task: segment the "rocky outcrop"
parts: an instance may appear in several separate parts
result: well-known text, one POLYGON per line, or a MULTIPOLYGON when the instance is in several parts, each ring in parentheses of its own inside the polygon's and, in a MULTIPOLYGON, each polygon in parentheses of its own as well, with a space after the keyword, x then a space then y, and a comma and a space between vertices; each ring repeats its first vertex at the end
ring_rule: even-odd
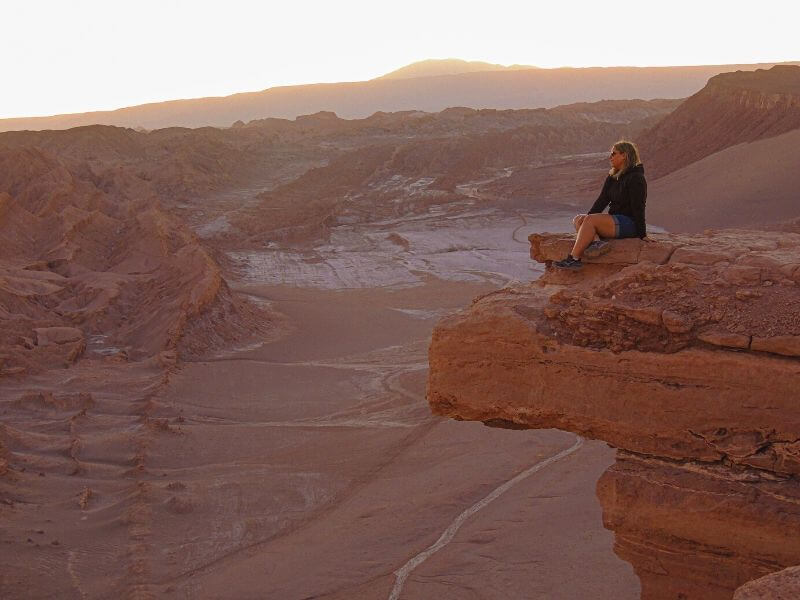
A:
MULTIPOLYGON (((113 185, 102 184, 88 176, 80 164, 61 160, 39 148, 0 149, 0 369, 0 378, 71 365, 85 355, 96 359, 139 360, 178 348, 189 325, 211 312, 226 313, 230 319, 206 324, 207 334, 195 329, 192 344, 197 347, 228 329, 247 329, 246 309, 238 310, 226 287, 217 264, 187 228, 163 211, 144 181, 123 177, 113 185)), ((126 136, 101 137, 97 147, 123 147, 126 136)))
MULTIPOLYGON (((517 428, 560 428, 605 441, 618 448, 618 461, 597 484, 606 526, 615 532, 617 554, 632 562, 642 581, 642 598, 728 598, 746 581, 800 562, 800 548, 794 538, 800 522, 800 415, 797 409, 800 356, 796 345, 800 337, 800 234, 721 230, 700 235, 659 235, 647 240, 614 240, 610 254, 590 262, 580 272, 561 272, 549 267, 540 281, 508 287, 476 300, 471 307, 438 323, 431 342, 428 399, 435 414, 517 428)), ((534 235, 530 237, 532 258, 545 263, 564 257, 572 244, 570 236, 534 235)))

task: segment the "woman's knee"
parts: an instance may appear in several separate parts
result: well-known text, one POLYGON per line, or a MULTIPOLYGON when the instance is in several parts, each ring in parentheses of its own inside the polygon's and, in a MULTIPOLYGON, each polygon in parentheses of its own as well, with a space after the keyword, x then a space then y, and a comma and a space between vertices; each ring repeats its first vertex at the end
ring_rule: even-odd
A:
POLYGON ((596 229, 598 224, 600 223, 603 215, 599 214, 589 214, 584 216, 579 225, 578 229, 584 226, 588 226, 596 229))
POLYGON ((591 215, 594 217, 592 225, 599 236, 606 238, 612 238, 616 237, 616 228, 614 218, 612 215, 606 214, 591 215))

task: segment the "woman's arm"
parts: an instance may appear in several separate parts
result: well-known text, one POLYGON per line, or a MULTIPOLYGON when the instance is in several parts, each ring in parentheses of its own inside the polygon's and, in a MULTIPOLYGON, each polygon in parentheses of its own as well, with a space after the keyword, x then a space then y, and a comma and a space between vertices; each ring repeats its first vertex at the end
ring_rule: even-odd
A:
POLYGON ((627 190, 632 219, 636 225, 638 234, 640 238, 644 238, 646 234, 645 210, 647 193, 647 186, 645 178, 642 176, 632 177, 627 184, 627 190))
POLYGON ((608 188, 612 180, 611 176, 607 176, 602 188, 600 194, 588 212, 588 214, 602 213, 609 204, 610 200, 607 195, 608 188))

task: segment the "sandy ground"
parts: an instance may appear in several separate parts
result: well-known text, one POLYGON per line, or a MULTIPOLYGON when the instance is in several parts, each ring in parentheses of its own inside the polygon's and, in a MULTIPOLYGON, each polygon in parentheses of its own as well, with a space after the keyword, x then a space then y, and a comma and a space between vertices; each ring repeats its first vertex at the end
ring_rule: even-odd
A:
MULTIPOLYGON (((472 423, 459 423, 430 417, 423 395, 426 372, 426 338, 436 317, 420 318, 397 310, 454 309, 488 286, 433 281, 425 286, 398 290, 306 290, 294 288, 249 287, 247 292, 266 296, 298 325, 292 335, 277 343, 186 366, 160 399, 166 412, 187 414, 181 436, 162 436, 150 448, 156 470, 167 472, 162 503, 186 505, 184 515, 162 510, 158 531, 172 532, 153 573, 158 590, 189 598, 389 598, 396 581, 395 571, 434 543, 458 515, 520 472, 574 445, 575 436, 557 431, 529 432, 494 430, 472 423)), ((638 598, 638 585, 631 568, 611 553, 612 536, 602 528, 600 510, 593 492, 594 481, 613 460, 613 452, 601 443, 586 443, 571 455, 523 480, 467 520, 451 541, 410 573, 397 598, 638 598)))
POLYGON ((638 598, 640 585, 630 566, 612 554, 613 535, 604 529, 593 485, 614 459, 611 448, 558 431, 506 431, 431 417, 424 396, 429 335, 437 319, 508 280, 536 278, 528 253, 526 234, 564 220, 482 213, 448 221, 434 214, 426 221, 343 227, 329 244, 297 252, 278 249, 236 256, 240 269, 228 274, 233 289, 282 311, 290 325, 284 338, 226 349, 197 362, 185 363, 167 380, 159 380, 154 368, 106 367, 105 376, 87 384, 79 367, 65 371, 61 379, 27 383, 65 391, 78 384, 95 389, 90 410, 54 413, 32 408, 3 427, 16 455, 24 453, 29 468, 3 490, 10 502, 2 510, 0 585, 2 598, 251 598, 298 599, 638 598), (387 257, 382 245, 391 232, 410 242, 387 257))

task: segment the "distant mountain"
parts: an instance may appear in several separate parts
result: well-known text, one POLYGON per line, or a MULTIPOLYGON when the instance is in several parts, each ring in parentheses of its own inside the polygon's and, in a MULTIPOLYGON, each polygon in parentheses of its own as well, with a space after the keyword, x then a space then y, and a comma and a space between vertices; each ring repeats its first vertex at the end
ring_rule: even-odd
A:
POLYGON ((420 110, 435 113, 452 106, 506 109, 549 107, 578 102, 591 102, 607 99, 630 99, 683 98, 694 94, 704 86, 709 78, 720 73, 738 69, 750 70, 774 64, 675 67, 646 67, 582 68, 502 70, 407 78, 383 78, 370 81, 281 87, 223 97, 206 98, 146 104, 117 110, 44 117, 6 119, 0 120, 0 131, 28 129, 61 129, 92 124, 102 124, 153 129, 174 126, 197 127, 203 126, 228 127, 238 121, 244 122, 271 117, 290 118, 322 111, 333 111, 344 118, 362 118, 379 111, 420 110))
POLYGON ((419 77, 424 77, 479 72, 533 69, 538 67, 526 65, 515 65, 507 66, 479 61, 466 61, 459 59, 430 59, 416 62, 391 72, 375 79, 405 79, 419 77))
POLYGON ((650 130, 644 133, 639 140, 644 152, 649 175, 659 177, 680 169, 714 153, 737 144, 773 137, 800 127, 800 66, 778 65, 768 70, 742 71, 720 74, 712 77, 704 88, 692 96, 650 130))

